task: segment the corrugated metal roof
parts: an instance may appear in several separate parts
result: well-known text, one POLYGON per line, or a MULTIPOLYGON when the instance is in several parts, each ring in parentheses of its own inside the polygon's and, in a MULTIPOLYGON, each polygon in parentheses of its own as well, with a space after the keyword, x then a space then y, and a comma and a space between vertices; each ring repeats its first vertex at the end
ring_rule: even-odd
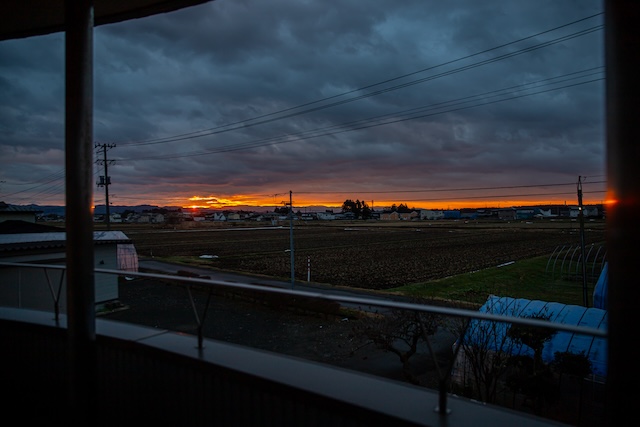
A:
MULTIPOLYGON (((47 232, 43 233, 28 233, 6 234, 0 234, 0 251, 6 251, 24 249, 32 249, 56 247, 63 247, 66 241, 66 232, 47 232)), ((130 239, 121 231, 97 231, 93 233, 94 237, 95 244, 116 243, 130 243, 130 239)))

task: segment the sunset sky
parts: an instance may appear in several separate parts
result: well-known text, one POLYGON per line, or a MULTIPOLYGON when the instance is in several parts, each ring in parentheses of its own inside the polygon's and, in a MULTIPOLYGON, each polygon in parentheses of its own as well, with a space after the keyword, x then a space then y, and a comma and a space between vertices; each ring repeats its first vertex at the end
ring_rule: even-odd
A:
MULTIPOLYGON (((94 31, 94 138, 96 146, 107 145, 110 204, 117 205, 232 207, 283 206, 292 191, 293 206, 339 206, 347 199, 362 200, 376 208, 402 203, 421 208, 496 207, 577 202, 577 183, 580 176, 585 204, 605 202, 605 174, 603 8, 601 1, 427 0, 286 0, 218 0, 172 13, 98 27, 94 31)), ((0 42, 0 200, 10 204, 64 205, 64 33, 0 42)), ((94 187, 95 204, 105 204, 104 187, 94 187)), ((104 171, 102 161, 93 168, 97 182, 104 171)), ((96 160, 103 160, 104 151, 96 149, 96 160)))

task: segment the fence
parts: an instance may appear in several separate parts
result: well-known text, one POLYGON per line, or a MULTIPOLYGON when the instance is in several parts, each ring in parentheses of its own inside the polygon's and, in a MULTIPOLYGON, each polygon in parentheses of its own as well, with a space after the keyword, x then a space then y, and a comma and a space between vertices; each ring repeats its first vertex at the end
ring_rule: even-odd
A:
MULTIPOLYGON (((209 290, 210 294, 215 289, 223 289, 256 293, 262 293, 273 296, 294 297, 341 303, 339 304, 373 307, 394 311, 404 311, 441 316, 451 319, 478 320, 493 322, 499 324, 519 325, 523 327, 560 331, 594 337, 607 338, 606 330, 569 324, 554 323, 543 319, 516 317, 510 315, 482 312, 464 309, 364 297, 357 297, 333 294, 329 292, 311 292, 285 288, 268 287, 252 284, 229 282, 206 278, 175 276, 162 274, 103 269, 96 269, 94 273, 153 279, 160 281, 173 281, 186 288, 189 301, 197 327, 196 347, 202 350, 204 338, 203 327, 209 306, 207 301, 202 312, 198 311, 191 291, 195 288, 209 290)), ((441 414, 448 414, 448 401, 451 384, 452 362, 451 366, 439 368, 439 403, 436 409, 441 414)), ((54 270, 65 270, 66 266, 56 265, 0 262, 0 267, 9 268, 36 268, 43 269, 48 277, 48 272, 54 270)), ((59 299, 52 297, 52 308, 57 320, 60 312, 59 299)), ((48 283, 52 296, 59 295, 59 290, 53 289, 48 283)), ((431 357, 436 365, 435 356, 432 351, 431 357)), ((429 337, 425 337, 430 349, 429 337)), ((458 345, 455 349, 459 350, 462 346, 458 345)))

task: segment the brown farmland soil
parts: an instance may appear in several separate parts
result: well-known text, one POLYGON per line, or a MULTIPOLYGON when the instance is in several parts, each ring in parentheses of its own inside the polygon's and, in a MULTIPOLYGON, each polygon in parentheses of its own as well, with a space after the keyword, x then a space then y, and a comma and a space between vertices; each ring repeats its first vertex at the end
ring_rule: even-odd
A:
MULTIPOLYGON (((562 245, 580 245, 579 222, 567 220, 562 221, 536 220, 515 222, 447 221, 393 222, 296 221, 293 230, 296 280, 306 280, 309 266, 311 281, 320 283, 369 289, 387 289, 407 284, 428 281, 491 267, 512 261, 549 254, 562 245)), ((134 243, 139 255, 159 257, 187 257, 207 263, 207 267, 271 276, 285 279, 290 278, 290 228, 287 221, 275 226, 256 223, 184 223, 179 225, 142 227, 127 224, 117 225, 134 243), (215 259, 199 260, 200 255, 216 255, 215 259)), ((604 221, 585 222, 585 244, 604 242, 604 221)))
MULTIPOLYGON (((424 222, 400 224, 359 222, 336 222, 328 224, 296 222, 293 232, 297 279, 305 281, 307 260, 311 260, 311 281, 336 285, 374 289, 386 289, 404 284, 431 280, 497 265, 510 261, 551 253, 559 246, 580 244, 577 222, 503 223, 424 222)), ((273 309, 241 300, 214 298, 204 322, 204 335, 210 338, 280 353, 404 381, 401 363, 396 355, 376 348, 354 329, 363 319, 304 315, 286 310, 273 309)), ((172 226, 114 224, 112 228, 124 231, 132 240, 140 256, 169 257, 187 257, 208 267, 279 277, 286 280, 290 278, 289 226, 287 222, 275 227, 263 224, 191 223, 172 226), (198 259, 205 254, 219 257, 214 259, 198 259)), ((120 299, 127 309, 105 314, 107 318, 192 334, 196 333, 196 325, 185 289, 151 280, 138 279, 120 284, 120 299)), ((432 357, 438 358, 440 366, 447 366, 452 354, 451 348, 454 338, 444 331, 431 339, 435 355, 423 347, 411 360, 411 366, 423 386, 437 388, 438 376, 432 357)), ((604 223, 588 223, 585 233, 585 243, 598 243, 604 241, 604 223)), ((201 310, 205 296, 195 294, 196 303, 201 310)))

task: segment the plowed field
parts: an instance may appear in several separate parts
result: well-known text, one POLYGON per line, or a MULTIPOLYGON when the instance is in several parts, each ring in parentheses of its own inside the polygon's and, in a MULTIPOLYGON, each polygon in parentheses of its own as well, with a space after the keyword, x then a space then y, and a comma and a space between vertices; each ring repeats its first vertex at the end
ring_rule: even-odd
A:
MULTIPOLYGON (((336 285, 372 289, 386 289, 406 284, 427 281, 495 266, 503 263, 531 257, 551 254, 558 247, 564 245, 578 245, 580 241, 579 224, 575 221, 542 221, 509 223, 455 222, 415 222, 398 224, 377 222, 295 222, 293 233, 296 280, 307 280, 309 269, 311 281, 336 285)), ((280 225, 262 227, 254 223, 217 224, 191 223, 162 228, 129 226, 124 224, 120 227, 134 243, 139 255, 159 257, 179 256, 197 259, 203 255, 214 256, 203 261, 216 268, 272 276, 287 279, 291 277, 290 249, 291 231, 289 224, 285 222, 280 225)), ((598 243, 604 241, 604 222, 590 222, 585 225, 585 244, 598 243)))

